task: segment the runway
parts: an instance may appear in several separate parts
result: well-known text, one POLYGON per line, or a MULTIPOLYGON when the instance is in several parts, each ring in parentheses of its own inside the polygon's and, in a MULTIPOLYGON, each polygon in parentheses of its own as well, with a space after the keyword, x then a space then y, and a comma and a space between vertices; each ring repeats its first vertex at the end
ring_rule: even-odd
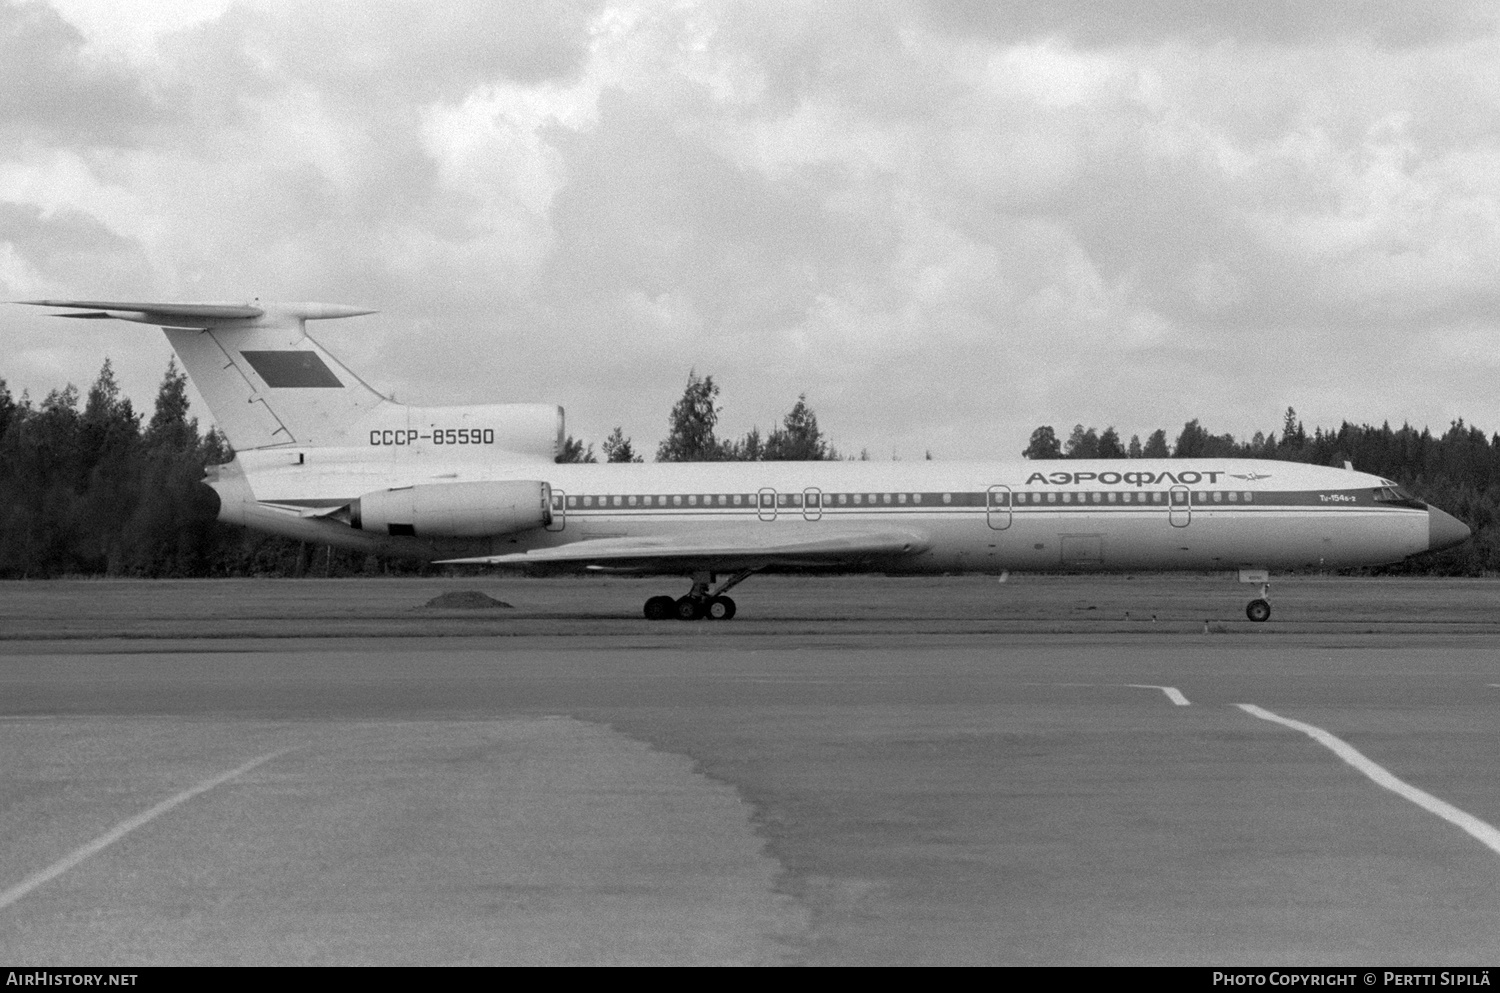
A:
POLYGON ((0 594, 0 960, 19 965, 202 963, 1296 964, 1485 965, 1500 959, 1500 849, 1486 839, 1500 822, 1500 647, 1493 582, 1306 578, 1276 584, 1272 622, 1252 626, 1240 613, 1249 588, 1201 577, 904 580, 758 577, 737 591, 741 615, 730 623, 647 622, 632 616, 662 581, 479 579, 452 580, 10 583, 0 594), (515 607, 490 611, 423 610, 433 595, 479 589, 515 607))

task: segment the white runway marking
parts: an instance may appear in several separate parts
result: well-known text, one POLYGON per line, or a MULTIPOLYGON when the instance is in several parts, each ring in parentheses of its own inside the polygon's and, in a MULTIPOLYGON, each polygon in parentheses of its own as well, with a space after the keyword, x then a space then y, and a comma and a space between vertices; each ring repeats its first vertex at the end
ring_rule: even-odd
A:
POLYGON ((6 908, 37 888, 65 873, 100 851, 164 813, 196 796, 246 773, 259 766, 292 750, 288 748, 259 757, 236 768, 181 792, 127 820, 43 870, 28 877, 20 883, 0 893, 0 909, 6 908))
POLYGON ((1146 684, 1125 684, 1132 688, 1142 688, 1160 690, 1177 706, 1189 706, 1190 702, 1177 688, 1168 686, 1162 686, 1146 684))
POLYGON ((1284 725, 1307 735, 1330 750, 1376 783, 1460 828, 1500 855, 1500 829, 1398 778, 1337 737, 1315 726, 1283 717, 1252 704, 1236 704, 1239 708, 1259 718, 1284 725))

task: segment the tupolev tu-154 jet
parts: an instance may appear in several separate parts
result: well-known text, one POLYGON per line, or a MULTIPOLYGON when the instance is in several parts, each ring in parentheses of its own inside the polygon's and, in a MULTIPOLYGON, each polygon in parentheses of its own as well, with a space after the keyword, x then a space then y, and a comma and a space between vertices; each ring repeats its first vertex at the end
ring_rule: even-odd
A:
POLYGON ((1314 566, 1336 568, 1382 564, 1463 542, 1471 532, 1461 521, 1404 493, 1394 482, 1354 470, 1275 461, 1230 459, 967 462, 786 462, 627 464, 555 464, 565 433, 562 407, 518 404, 422 407, 400 404, 371 388, 306 333, 306 321, 359 316, 373 311, 323 304, 48 301, 25 302, 71 311, 57 316, 133 321, 162 327, 236 455, 230 463, 210 468, 205 481, 220 497, 220 519, 293 539, 439 562, 488 564, 540 571, 598 570, 691 576, 685 596, 653 596, 643 605, 646 618, 729 619, 737 608, 727 592, 762 568, 789 567, 922 573, 1046 570, 1225 570, 1262 587, 1245 611, 1253 622, 1269 618, 1269 571, 1314 566))

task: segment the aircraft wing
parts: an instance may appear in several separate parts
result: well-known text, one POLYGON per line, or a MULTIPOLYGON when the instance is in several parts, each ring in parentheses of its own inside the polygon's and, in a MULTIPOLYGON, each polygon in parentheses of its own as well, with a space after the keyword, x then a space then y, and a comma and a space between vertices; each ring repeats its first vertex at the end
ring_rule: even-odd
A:
POLYGON ((816 566, 844 566, 870 559, 916 555, 930 548, 930 539, 919 531, 896 529, 810 529, 798 534, 776 533, 774 526, 737 531, 720 530, 642 536, 590 539, 526 552, 443 560, 443 564, 482 564, 516 566, 590 566, 628 570, 692 571, 699 569, 726 571, 775 565, 816 566))

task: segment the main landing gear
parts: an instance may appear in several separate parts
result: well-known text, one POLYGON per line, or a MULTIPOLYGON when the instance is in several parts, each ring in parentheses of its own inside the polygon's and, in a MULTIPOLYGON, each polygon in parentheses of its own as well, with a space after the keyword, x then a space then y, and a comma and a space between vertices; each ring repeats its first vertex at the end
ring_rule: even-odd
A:
POLYGON ((713 573, 703 572, 694 575, 693 587, 687 595, 675 599, 669 596, 655 596, 645 601, 643 613, 648 620, 663 620, 675 617, 681 620, 730 620, 736 615, 735 601, 723 593, 753 574, 755 570, 749 569, 738 573, 711 590, 714 578, 713 573))

